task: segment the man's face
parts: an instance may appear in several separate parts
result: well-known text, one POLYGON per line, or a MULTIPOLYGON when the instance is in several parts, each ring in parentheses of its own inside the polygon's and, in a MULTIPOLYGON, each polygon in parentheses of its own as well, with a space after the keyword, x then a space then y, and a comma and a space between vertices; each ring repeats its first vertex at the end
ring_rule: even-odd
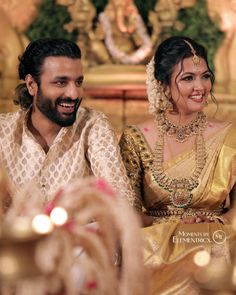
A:
POLYGON ((62 127, 69 126, 73 124, 76 118, 76 114, 83 94, 83 87, 82 89, 83 77, 82 65, 80 59, 73 59, 65 57, 47 57, 44 61, 41 72, 40 81, 40 85, 37 89, 36 94, 34 97, 34 106, 36 113, 38 110, 41 114, 52 122, 62 127))

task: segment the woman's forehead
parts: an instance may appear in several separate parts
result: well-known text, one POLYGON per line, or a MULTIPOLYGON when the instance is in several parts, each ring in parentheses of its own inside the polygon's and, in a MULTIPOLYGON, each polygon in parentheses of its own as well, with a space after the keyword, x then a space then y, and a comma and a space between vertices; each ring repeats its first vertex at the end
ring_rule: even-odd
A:
POLYGON ((207 65, 205 59, 204 59, 200 57, 200 62, 196 65, 193 60, 193 57, 190 57, 186 58, 182 59, 184 60, 179 61, 179 63, 174 66, 173 70, 172 75, 176 75, 185 73, 189 73, 200 74, 205 72, 209 70, 207 65))

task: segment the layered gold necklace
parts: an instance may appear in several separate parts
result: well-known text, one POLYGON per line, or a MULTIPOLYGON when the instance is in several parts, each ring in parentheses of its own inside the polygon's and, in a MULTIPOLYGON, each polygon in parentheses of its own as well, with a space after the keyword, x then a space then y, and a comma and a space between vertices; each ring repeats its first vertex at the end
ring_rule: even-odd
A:
MULTIPOLYGON (((163 169, 164 156, 164 135, 167 134, 160 122, 167 122, 165 121, 161 121, 156 118, 157 126, 160 131, 159 139, 156 143, 154 153, 155 157, 152 172, 152 176, 159 186, 169 192, 170 202, 176 207, 180 208, 184 208, 188 207, 191 203, 192 199, 192 190, 199 185, 199 178, 202 171, 206 163, 206 157, 205 142, 203 136, 203 132, 206 125, 206 116, 202 113, 198 113, 197 118, 188 125, 181 126, 182 130, 187 130, 193 130, 192 127, 189 129, 189 125, 190 125, 194 122, 194 131, 186 134, 184 132, 183 137, 186 138, 196 133, 196 154, 195 158, 196 164, 194 169, 192 173, 189 177, 182 178, 182 177, 175 178, 171 178, 163 169), (195 124, 196 120, 197 120, 198 124, 195 124)), ((177 134, 173 133, 171 135, 173 136, 177 134)), ((176 135, 176 140, 178 141, 178 137, 176 135)))

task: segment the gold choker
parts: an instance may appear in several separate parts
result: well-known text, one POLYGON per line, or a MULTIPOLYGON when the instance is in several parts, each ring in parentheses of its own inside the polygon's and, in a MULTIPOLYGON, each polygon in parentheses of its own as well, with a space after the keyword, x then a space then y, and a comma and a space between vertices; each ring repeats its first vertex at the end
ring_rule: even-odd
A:
POLYGON ((158 112, 155 119, 158 125, 160 132, 165 134, 169 136, 175 137, 175 138, 177 142, 183 142, 187 140, 190 137, 197 134, 200 129, 202 130, 205 128, 206 124, 206 115, 202 112, 198 112, 197 117, 187 125, 183 125, 179 126, 169 121, 166 116, 164 112, 158 112))

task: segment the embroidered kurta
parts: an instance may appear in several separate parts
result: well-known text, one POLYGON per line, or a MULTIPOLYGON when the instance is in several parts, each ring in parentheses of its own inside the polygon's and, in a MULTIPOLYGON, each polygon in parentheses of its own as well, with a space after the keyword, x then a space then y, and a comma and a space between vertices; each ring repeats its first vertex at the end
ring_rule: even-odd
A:
POLYGON ((0 114, 0 159, 9 177, 15 191, 27 183, 33 181, 37 183, 47 202, 58 188, 67 183, 82 177, 93 175, 100 178, 104 178, 122 197, 129 199, 132 194, 124 166, 121 159, 116 136, 105 115, 100 112, 82 107, 77 111, 77 118, 73 126, 61 128, 47 154, 28 129, 26 124, 27 120, 28 112, 20 110, 14 113, 0 114))

